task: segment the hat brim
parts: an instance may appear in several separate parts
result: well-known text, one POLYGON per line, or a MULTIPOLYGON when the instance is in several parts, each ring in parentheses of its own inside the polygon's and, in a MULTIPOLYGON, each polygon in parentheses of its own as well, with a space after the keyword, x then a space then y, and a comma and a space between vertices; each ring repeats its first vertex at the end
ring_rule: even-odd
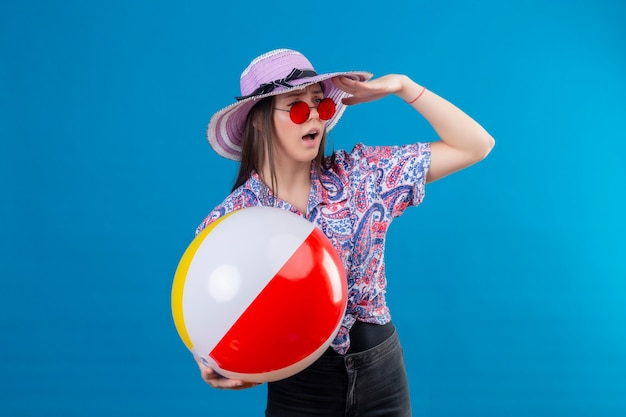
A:
POLYGON ((292 82, 293 87, 277 87, 272 92, 244 99, 228 106, 218 111, 211 117, 207 129, 207 138, 210 145, 220 156, 237 161, 241 159, 241 148, 246 119, 249 112, 258 101, 264 98, 306 88, 307 86, 322 82, 324 86, 325 97, 331 98, 336 104, 336 111, 332 118, 326 121, 326 131, 330 131, 338 122, 346 108, 341 100, 351 95, 336 87, 332 82, 332 77, 345 76, 360 81, 366 81, 373 77, 370 72, 357 71, 322 74, 313 77, 299 79, 292 82))

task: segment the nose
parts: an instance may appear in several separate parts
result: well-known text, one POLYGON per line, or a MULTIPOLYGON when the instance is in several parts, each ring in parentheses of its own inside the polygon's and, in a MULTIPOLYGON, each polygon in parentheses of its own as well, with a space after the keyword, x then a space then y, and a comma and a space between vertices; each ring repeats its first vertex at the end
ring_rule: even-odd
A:
POLYGON ((320 119, 317 105, 312 105, 314 106, 309 106, 310 111, 309 118, 315 118, 320 119))

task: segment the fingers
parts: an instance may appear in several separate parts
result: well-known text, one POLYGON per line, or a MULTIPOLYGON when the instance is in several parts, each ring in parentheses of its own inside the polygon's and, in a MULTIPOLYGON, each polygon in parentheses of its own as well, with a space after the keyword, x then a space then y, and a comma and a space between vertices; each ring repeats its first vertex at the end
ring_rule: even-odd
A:
MULTIPOLYGON (((404 86, 414 83, 405 75, 389 74, 378 78, 362 82, 343 76, 334 77, 332 80, 335 86, 343 91, 359 98, 359 102, 372 101, 383 97, 390 94, 397 94, 402 90, 404 86)), ((347 104, 356 104, 354 103, 344 103, 347 104)))
POLYGON ((221 389, 232 389, 236 390, 250 388, 261 384, 254 382, 248 382, 238 379, 232 379, 224 377, 212 369, 201 364, 199 364, 202 379, 209 385, 214 388, 221 389))
POLYGON ((338 88, 347 93, 354 94, 359 88, 358 84, 361 82, 344 76, 333 77, 332 80, 333 84, 338 88))
POLYGON ((343 104, 348 105, 354 105, 362 102, 363 101, 354 96, 352 96, 350 97, 344 98, 341 100, 343 104))
POLYGON ((346 105, 353 105, 361 103, 373 101, 381 98, 389 94, 387 86, 388 82, 384 80, 380 81, 381 79, 362 82, 348 78, 349 77, 340 76, 332 79, 335 86, 346 93, 350 94, 350 97, 344 98, 342 99, 342 103, 346 105))
POLYGON ((352 105, 357 104, 363 102, 363 99, 359 97, 359 92, 364 90, 364 83, 342 76, 332 78, 332 81, 335 86, 341 90, 351 95, 350 97, 344 98, 342 99, 342 103, 346 105, 352 105))

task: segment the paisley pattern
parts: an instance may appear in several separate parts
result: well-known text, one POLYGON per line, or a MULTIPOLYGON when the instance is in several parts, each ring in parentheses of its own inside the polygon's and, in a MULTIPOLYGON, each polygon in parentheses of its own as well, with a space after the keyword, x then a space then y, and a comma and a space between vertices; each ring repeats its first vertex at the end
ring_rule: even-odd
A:
POLYGON ((387 282, 385 272, 384 249, 387 230, 392 220, 403 213, 408 206, 416 206, 422 202, 425 191, 426 175, 430 165, 430 143, 422 143, 400 146, 371 147, 358 143, 351 152, 336 151, 334 164, 329 170, 323 170, 319 176, 312 167, 311 174, 312 182, 307 213, 302 213, 287 202, 275 197, 256 172, 240 187, 234 191, 204 219, 195 233, 198 233, 213 221, 227 213, 243 208, 261 205, 271 205, 303 216, 320 228, 331 241, 341 257, 346 268, 348 280, 348 307, 340 329, 332 345, 339 354, 345 353, 350 345, 349 330, 356 320, 372 323, 385 324, 391 320, 385 297, 387 282))

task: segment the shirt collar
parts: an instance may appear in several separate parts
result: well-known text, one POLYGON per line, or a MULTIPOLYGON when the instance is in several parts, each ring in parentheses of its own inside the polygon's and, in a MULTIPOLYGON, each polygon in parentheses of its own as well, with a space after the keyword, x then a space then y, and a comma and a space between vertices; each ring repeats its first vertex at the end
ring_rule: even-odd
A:
MULTIPOLYGON (((311 189, 309 195, 307 211, 312 212, 315 207, 325 202, 334 203, 338 203, 349 199, 349 188, 341 180, 338 176, 323 168, 321 170, 321 175, 319 175, 312 161, 310 174, 311 180, 311 189), (323 181, 328 188, 324 188, 323 181)), ((273 194, 269 187, 263 182, 257 172, 253 171, 250 177, 247 181, 245 187, 253 191, 261 201, 271 201, 273 194)), ((291 206, 289 203, 279 198, 276 198, 277 207, 291 206)))

